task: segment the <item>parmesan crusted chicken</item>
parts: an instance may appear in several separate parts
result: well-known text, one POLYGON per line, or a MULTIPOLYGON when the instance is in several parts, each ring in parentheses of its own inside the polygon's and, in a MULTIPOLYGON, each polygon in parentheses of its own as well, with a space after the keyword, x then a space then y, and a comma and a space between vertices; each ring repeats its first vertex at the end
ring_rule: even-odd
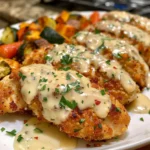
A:
POLYGON ((149 66, 150 66, 150 58, 149 60, 150 52, 150 34, 134 26, 117 21, 111 20, 107 20, 105 21, 101 21, 94 25, 94 27, 89 27, 89 30, 96 30, 94 29, 95 28, 100 31, 108 34, 112 36, 113 37, 117 37, 117 38, 126 40, 131 44, 135 46, 136 46, 139 51, 139 52, 149 66))
POLYGON ((119 39, 112 38, 109 36, 105 34, 98 34, 86 31, 79 31, 73 38, 73 40, 75 44, 79 44, 84 45, 88 48, 92 50, 95 54, 98 53, 101 55, 105 56, 106 58, 111 60, 114 59, 118 61, 122 66, 130 75, 137 84, 142 88, 146 87, 148 85, 149 75, 148 77, 149 69, 149 68, 143 59, 140 55, 138 51, 135 47, 131 45, 127 42, 119 39))
POLYGON ((51 64, 56 68, 62 70, 67 70, 71 68, 71 69, 75 70, 89 78, 95 83, 95 86, 99 86, 104 88, 111 95, 121 103, 123 104, 127 104, 135 99, 136 99, 136 95, 139 91, 138 87, 126 71, 123 70, 119 63, 114 60, 109 60, 98 54, 95 54, 91 51, 83 46, 75 45, 61 44, 63 45, 54 45, 54 48, 49 50, 49 51, 45 57, 45 54, 41 55, 41 50, 35 51, 28 55, 22 64, 27 65, 37 63, 42 64, 40 63, 45 63, 46 60, 48 62, 46 63, 51 64), (46 59, 45 61, 44 58, 46 59))
MULTIPOLYGON (((6 75, 0 82, 0 114, 10 113, 19 112, 24 112, 27 106, 27 105, 22 99, 22 97, 20 91, 20 83, 19 85, 18 80, 14 79, 11 78, 11 75, 6 75)), ((2 61, 6 63, 10 66, 11 70, 14 71, 18 69, 19 69, 20 65, 15 61, 13 60, 0 58, 0 61, 2 61)))
POLYGON ((112 11, 110 12, 105 14, 102 19, 105 20, 115 20, 126 23, 133 25, 141 29, 150 33, 150 19, 148 19, 148 18, 137 15, 122 11, 112 11))
MULTIPOLYGON (((98 84, 95 88, 95 83, 77 72, 72 70, 64 71, 59 70, 55 70, 53 66, 44 64, 33 64, 28 66, 23 67, 18 71, 23 75, 20 79, 21 87, 21 92, 24 100, 29 106, 35 114, 39 119, 43 119, 49 122, 54 124, 63 132, 67 133, 71 137, 75 137, 82 138, 89 141, 94 140, 103 140, 112 138, 120 135, 124 133, 128 126, 130 119, 128 114, 123 105, 122 105, 105 91, 98 84)), ((15 72, 12 77, 18 79, 18 73, 15 72)))

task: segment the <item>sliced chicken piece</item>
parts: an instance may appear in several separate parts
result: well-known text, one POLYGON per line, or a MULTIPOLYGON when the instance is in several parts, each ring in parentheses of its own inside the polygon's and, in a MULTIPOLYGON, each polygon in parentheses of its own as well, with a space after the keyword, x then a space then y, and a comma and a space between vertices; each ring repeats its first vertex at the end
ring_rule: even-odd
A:
POLYGON ((108 59, 112 60, 113 59, 117 60, 122 66, 130 75, 133 79, 141 88, 141 89, 147 86, 148 86, 148 82, 150 77, 148 76, 149 72, 149 68, 148 66, 140 55, 138 51, 135 47, 131 45, 127 42, 116 38, 116 39, 111 37, 106 34, 98 34, 86 31, 79 31, 73 38, 73 43, 78 44, 84 45, 85 46, 91 50, 96 54, 98 53, 101 55, 102 55, 108 59))
POLYGON ((118 11, 112 11, 108 13, 107 13, 103 16, 103 20, 114 20, 130 24, 135 26, 149 33, 150 33, 150 19, 148 19, 148 18, 133 14, 129 13, 130 12, 118 11))
POLYGON ((31 53, 24 61, 24 65, 27 65, 35 63, 46 63, 51 64, 57 69, 66 70, 70 68, 77 71, 82 74, 89 78, 97 84, 95 85, 99 85, 107 90, 108 90, 109 94, 115 97, 115 99, 119 100, 119 102, 123 104, 127 104, 136 99, 136 93, 140 92, 139 91, 139 88, 126 71, 123 70, 119 63, 114 60, 109 60, 98 54, 95 54, 91 51, 83 46, 75 45, 61 44, 63 45, 54 45, 54 48, 50 49, 46 56, 45 57, 45 52, 42 52, 42 50, 39 50, 31 53), (33 60, 35 59, 33 58, 37 58, 38 62, 33 60), (41 56, 41 53, 43 53, 43 56, 41 56), (46 58, 46 60, 42 60, 44 59, 42 58, 46 58))
POLYGON ((136 46, 139 51, 139 52, 144 59, 146 63, 150 66, 150 58, 149 60, 150 54, 150 34, 134 26, 124 23, 116 21, 110 20, 105 20, 107 21, 102 21, 97 23, 94 27, 90 27, 86 30, 96 30, 93 28, 95 28, 101 32, 106 33, 112 36, 113 37, 117 37, 117 38, 126 40, 131 44, 135 46, 136 46))
MULTIPOLYGON (((75 137, 84 139, 90 141, 95 140, 93 141, 101 140, 110 139, 117 136, 122 135, 127 129, 130 119, 128 114, 123 105, 122 105, 116 100, 112 97, 107 94, 107 92, 103 93, 102 91, 103 89, 97 85, 96 87, 94 81, 90 81, 89 79, 75 71, 71 70, 65 71, 55 70, 53 66, 45 64, 34 64, 22 67, 19 72, 21 73, 24 78, 20 78, 21 88, 21 92, 24 100, 29 106, 35 114, 39 119, 43 119, 47 121, 56 125, 61 131, 66 133, 71 137, 75 137)), ((18 79, 18 73, 14 73, 13 78, 18 79)))

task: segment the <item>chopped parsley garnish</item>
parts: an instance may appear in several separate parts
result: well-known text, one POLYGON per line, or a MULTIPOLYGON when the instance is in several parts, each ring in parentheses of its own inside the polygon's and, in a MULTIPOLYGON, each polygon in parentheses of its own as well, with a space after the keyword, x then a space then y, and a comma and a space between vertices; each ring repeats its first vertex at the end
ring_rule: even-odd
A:
POLYGON ((0 130, 1 130, 1 132, 5 131, 5 128, 3 126, 0 130))
POLYGON ((61 59, 61 64, 66 65, 67 65, 71 64, 73 60, 71 56, 70 58, 70 55, 66 54, 67 55, 63 55, 61 59))
POLYGON ((77 104, 74 100, 71 102, 67 100, 63 95, 60 100, 59 104, 61 108, 65 108, 66 106, 72 109, 74 109, 77 105, 77 104))
POLYGON ((21 134, 20 134, 17 139, 18 142, 20 142, 24 139, 21 134))
POLYGON ((106 64, 110 65, 110 60, 108 60, 107 59, 106 64))
POLYGON ((36 128, 35 127, 34 132, 39 133, 43 133, 43 132, 40 128, 36 128))
POLYGON ((115 78, 115 76, 116 75, 112 74, 112 78, 115 78))
POLYGON ((55 88, 55 93, 60 93, 59 89, 57 88, 55 88))
POLYGON ((58 77, 57 76, 53 71, 52 74, 54 77, 58 77))
POLYGON ((84 100, 82 100, 81 102, 83 105, 84 101, 84 100))
POLYGON ((62 70, 67 71, 71 69, 70 67, 61 67, 58 69, 62 70))
POLYGON ((74 129, 74 132, 77 132, 81 130, 82 129, 74 129))
POLYGON ((144 122, 143 116, 142 118, 141 116, 140 121, 143 121, 144 122))
POLYGON ((100 32, 100 30, 99 29, 95 29, 94 33, 97 34, 101 33, 100 32))
POLYGON ((43 78, 39 80, 39 83, 43 82, 47 82, 49 80, 45 78, 43 78))
POLYGON ((105 49, 104 39, 103 41, 102 39, 102 43, 97 49, 96 47, 95 53, 99 53, 101 50, 105 49))
POLYGON ((79 121, 80 124, 84 123, 85 121, 84 117, 83 119, 82 117, 79 121))
POLYGON ((46 89, 46 85, 47 84, 43 85, 41 89, 40 90, 40 91, 44 91, 46 89))
POLYGON ((66 75, 66 80, 70 80, 71 78, 70 74, 68 72, 66 75))
POLYGON ((84 77, 79 73, 76 73, 76 75, 80 78, 84 77))
POLYGON ((105 95, 105 93, 106 95, 105 90, 102 90, 100 91, 101 95, 105 95))
POLYGON ((98 124, 98 126, 101 130, 102 128, 102 124, 98 124))
POLYGON ((118 112, 122 112, 121 111, 119 107, 116 107, 116 111, 118 112))
POLYGON ((119 59, 123 58, 122 57, 120 54, 120 53, 115 54, 117 53, 113 53, 113 56, 119 59))
POLYGON ((7 134, 11 136, 16 136, 16 132, 17 132, 15 129, 11 131, 6 131, 7 134))
POLYGON ((47 61, 51 61, 52 59, 52 57, 50 56, 45 56, 45 60, 47 61))
POLYGON ((45 102, 47 102, 48 98, 47 100, 47 97, 44 97, 43 100, 45 102))
POLYGON ((149 109, 148 114, 150 114, 150 110, 149 109))
POLYGON ((19 73, 19 77, 24 81, 26 77, 27 76, 23 75, 20 71, 19 73))

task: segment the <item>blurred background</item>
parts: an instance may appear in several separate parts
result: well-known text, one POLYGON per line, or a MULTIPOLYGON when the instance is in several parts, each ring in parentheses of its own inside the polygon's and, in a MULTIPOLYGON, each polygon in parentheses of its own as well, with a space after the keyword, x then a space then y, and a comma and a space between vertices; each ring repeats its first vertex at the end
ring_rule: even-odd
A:
POLYGON ((52 15, 57 14, 63 10, 67 10, 71 11, 75 10, 79 11, 90 10, 100 10, 107 11, 117 9, 123 10, 149 17, 150 17, 150 0, 0 0, 0 28, 2 28, 11 24, 12 24, 30 19, 34 19, 40 16, 45 15, 52 15))

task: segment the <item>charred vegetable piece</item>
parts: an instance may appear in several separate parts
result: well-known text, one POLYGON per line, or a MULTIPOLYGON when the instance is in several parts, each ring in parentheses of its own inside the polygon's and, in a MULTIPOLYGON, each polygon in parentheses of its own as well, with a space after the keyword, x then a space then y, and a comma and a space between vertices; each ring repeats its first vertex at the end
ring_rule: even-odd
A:
POLYGON ((65 39, 59 34, 54 30, 53 29, 49 27, 45 27, 41 33, 40 36, 48 41, 53 44, 54 43, 62 44, 63 43, 65 39))
POLYGON ((17 41, 17 29, 10 27, 6 27, 3 32, 2 37, 1 39, 2 43, 7 44, 13 43, 13 42, 17 41))
POLYGON ((21 42, 17 42, 10 44, 1 45, 0 48, 0 56, 6 58, 11 58, 15 56, 16 55, 19 48, 22 43, 22 40, 21 42))
POLYGON ((1 79, 9 74, 10 74, 11 70, 9 65, 4 61, 1 61, 0 64, 0 79, 1 79))

